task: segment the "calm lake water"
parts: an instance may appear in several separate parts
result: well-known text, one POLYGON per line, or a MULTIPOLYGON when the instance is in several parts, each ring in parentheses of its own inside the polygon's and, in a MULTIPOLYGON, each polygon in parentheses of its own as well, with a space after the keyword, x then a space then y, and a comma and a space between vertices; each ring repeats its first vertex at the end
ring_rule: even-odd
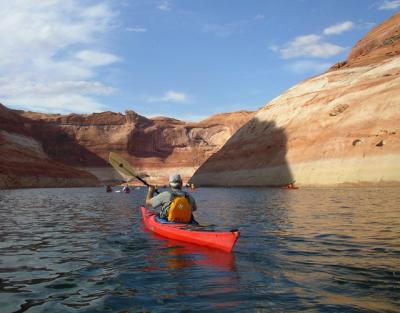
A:
POLYGON ((135 190, 130 194, 106 193, 103 188, 78 188, 70 189, 0 190, 0 312, 7 312, 300 312, 400 312, 400 188, 364 189, 321 189, 287 190, 264 188, 200 188, 194 194, 200 208, 196 216, 201 223, 212 223, 227 227, 241 228, 241 236, 232 254, 217 251, 160 238, 148 232, 143 228, 138 207, 144 201, 145 189, 135 190))

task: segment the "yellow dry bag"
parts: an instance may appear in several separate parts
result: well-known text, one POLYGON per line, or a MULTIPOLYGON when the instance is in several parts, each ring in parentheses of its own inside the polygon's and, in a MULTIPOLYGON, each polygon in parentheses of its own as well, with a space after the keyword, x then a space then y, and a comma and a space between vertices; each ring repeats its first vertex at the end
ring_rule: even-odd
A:
POLYGON ((173 222, 189 223, 191 221, 192 213, 192 209, 190 204, 189 201, 186 196, 183 196, 173 195, 174 197, 171 203, 168 213, 168 221, 173 222))

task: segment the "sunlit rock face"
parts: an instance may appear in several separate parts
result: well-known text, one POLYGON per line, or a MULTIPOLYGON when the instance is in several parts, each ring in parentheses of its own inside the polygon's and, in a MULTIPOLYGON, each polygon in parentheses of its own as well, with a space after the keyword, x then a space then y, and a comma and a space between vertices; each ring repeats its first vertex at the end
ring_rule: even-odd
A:
POLYGON ((28 119, 22 117, 0 104, 0 188, 41 187, 61 187, 84 186, 94 186, 99 184, 99 181, 92 175, 86 172, 72 168, 51 160, 43 148, 42 142, 33 134, 34 124, 28 119))
POLYGON ((259 185, 282 186, 294 181, 301 186, 376 185, 400 184, 400 14, 397 14, 371 31, 355 46, 346 62, 341 62, 322 75, 306 80, 293 87, 260 109, 253 118, 228 140, 226 144, 201 167, 197 171, 191 181, 201 185, 259 185))
POLYGON ((200 165, 213 154, 244 124, 252 117, 254 113, 245 111, 215 115, 200 122, 190 123, 166 117, 146 118, 132 111, 128 111, 124 114, 119 113, 107 112, 84 115, 71 114, 67 115, 42 114, 38 113, 18 111, 18 115, 31 121, 31 130, 35 137, 42 143, 44 152, 50 158, 63 164, 91 172, 102 181, 106 181, 120 178, 107 163, 108 155, 111 151, 119 153, 133 165, 139 173, 146 173, 149 183, 166 184, 170 173, 180 172, 186 182, 200 165))
POLYGON ((378 63, 389 58, 395 57, 400 55, 400 13, 397 13, 389 19, 369 32, 363 39, 358 42, 352 50, 348 58, 348 66, 356 66, 369 65, 373 63, 378 63))

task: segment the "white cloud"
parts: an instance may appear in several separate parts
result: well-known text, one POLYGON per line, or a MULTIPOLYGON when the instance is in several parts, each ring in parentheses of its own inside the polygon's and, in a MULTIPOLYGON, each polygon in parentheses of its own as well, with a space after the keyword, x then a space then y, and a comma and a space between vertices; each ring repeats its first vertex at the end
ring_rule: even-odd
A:
POLYGON ((118 56, 105 52, 100 52, 101 41, 103 37, 113 26, 116 15, 107 3, 92 4, 76 0, 49 0, 37 1, 15 0, 10 2, 0 1, 0 101, 9 106, 29 110, 37 108, 51 112, 59 110, 66 112, 98 111, 105 108, 93 96, 111 93, 113 89, 96 80, 99 66, 107 66, 119 60, 118 56))
POLYGON ((179 92, 173 91, 169 91, 165 93, 165 94, 161 99, 163 100, 161 101, 172 102, 183 102, 187 101, 187 97, 186 94, 179 92))
POLYGON ((86 113, 99 112, 107 110, 107 107, 99 103, 91 97, 84 96, 80 94, 63 94, 39 96, 32 97, 28 96, 9 97, 8 101, 15 103, 14 108, 26 110, 28 109, 32 111, 39 112, 56 113, 67 114, 72 112, 77 113, 86 113))
POLYGON ((168 113, 150 114, 141 114, 149 118, 164 117, 177 119, 181 121, 190 122, 199 122, 211 116, 209 115, 205 115, 197 114, 199 115, 194 114, 190 114, 182 113, 176 114, 169 112, 168 113))
POLYGON ((332 65, 331 63, 321 62, 309 60, 301 60, 303 61, 299 61, 288 64, 287 68, 291 71, 297 74, 310 73, 320 73, 325 71, 331 67, 332 65))
POLYGON ((326 35, 340 34, 353 28, 354 27, 354 23, 350 21, 346 21, 341 23, 336 24, 324 29, 323 33, 326 35))
POLYGON ((317 35, 298 36, 294 40, 279 48, 278 49, 282 57, 286 59, 305 56, 308 57, 327 58, 338 54, 344 51, 343 47, 336 45, 323 41, 322 37, 317 35))
POLYGON ((392 10, 396 9, 400 7, 400 0, 395 0, 391 1, 385 1, 380 5, 379 10, 392 10))
POLYGON ((185 93, 171 90, 168 91, 163 94, 165 95, 153 97, 155 96, 148 96, 143 99, 147 102, 167 102, 180 103, 189 102, 189 98, 185 93))
POLYGON ((90 66, 102 66, 111 64, 116 62, 120 60, 118 57, 112 54, 95 51, 87 50, 81 50, 83 51, 79 51, 76 55, 76 59, 77 58, 82 61, 85 62, 85 65, 90 66))
POLYGON ((261 20, 265 18, 265 15, 261 14, 257 14, 254 18, 256 20, 261 20))
POLYGON ((28 82, 24 80, 15 80, 11 82, 5 79, 0 80, 0 96, 5 94, 10 97, 17 97, 20 95, 26 95, 33 94, 41 96, 41 97, 53 95, 66 94, 66 95, 70 93, 75 94, 79 93, 84 94, 109 95, 114 91, 114 89, 99 82, 77 81, 61 81, 42 83, 44 82, 36 82, 32 81, 28 82))
POLYGON ((147 32, 147 29, 142 27, 127 27, 125 30, 129 32, 142 33, 147 32))
POLYGON ((171 9, 171 3, 168 1, 163 1, 156 7, 160 10, 165 11, 170 11, 171 9))

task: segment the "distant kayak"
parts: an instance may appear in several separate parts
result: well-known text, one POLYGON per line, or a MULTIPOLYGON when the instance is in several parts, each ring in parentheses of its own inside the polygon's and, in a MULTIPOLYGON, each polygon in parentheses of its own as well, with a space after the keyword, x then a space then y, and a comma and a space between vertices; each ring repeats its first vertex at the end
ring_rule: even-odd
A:
POLYGON ((162 222, 157 218, 157 214, 144 207, 141 207, 142 217, 146 228, 161 236, 172 239, 178 240, 212 248, 219 249, 227 252, 231 252, 240 234, 239 230, 225 231, 221 231, 207 230, 203 227, 189 224, 162 222))
POLYGON ((114 191, 117 193, 130 193, 130 189, 129 191, 119 190, 114 191))

